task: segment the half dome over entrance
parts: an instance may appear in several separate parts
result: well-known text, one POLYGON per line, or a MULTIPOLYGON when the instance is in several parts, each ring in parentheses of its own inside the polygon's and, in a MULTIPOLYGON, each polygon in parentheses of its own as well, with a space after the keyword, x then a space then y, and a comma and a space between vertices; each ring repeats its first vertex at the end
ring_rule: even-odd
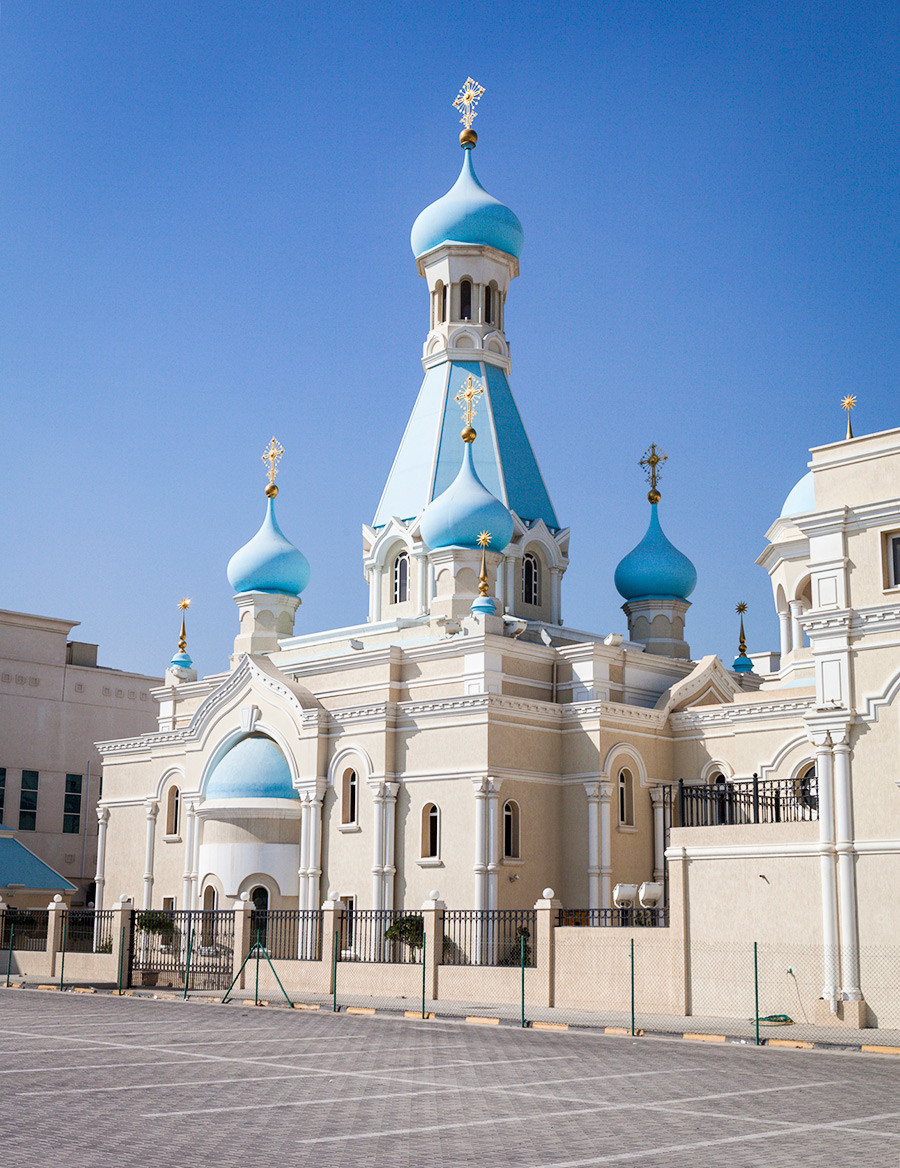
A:
POLYGON ((292 783, 289 766, 282 752, 273 740, 265 735, 255 734, 244 737, 231 747, 214 768, 208 782, 205 794, 206 799, 253 799, 268 798, 297 800, 299 796, 292 783))

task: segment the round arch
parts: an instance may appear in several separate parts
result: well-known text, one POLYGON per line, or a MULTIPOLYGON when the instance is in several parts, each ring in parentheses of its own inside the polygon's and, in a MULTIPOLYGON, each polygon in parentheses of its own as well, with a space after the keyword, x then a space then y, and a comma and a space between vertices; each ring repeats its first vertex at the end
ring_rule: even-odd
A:
POLYGON ((621 758, 627 758, 634 767, 636 771, 640 786, 645 787, 649 785, 648 773, 643 760, 637 749, 627 742, 620 742, 611 748, 606 757, 602 773, 606 777, 610 776, 614 764, 621 758))

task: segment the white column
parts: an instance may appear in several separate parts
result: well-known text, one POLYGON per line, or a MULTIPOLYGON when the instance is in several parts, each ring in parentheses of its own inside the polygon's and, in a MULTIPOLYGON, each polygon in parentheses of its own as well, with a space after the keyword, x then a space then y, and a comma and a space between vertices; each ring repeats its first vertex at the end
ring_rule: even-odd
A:
POLYGON ((612 907, 611 862, 611 805, 613 794, 613 784, 609 782, 599 783, 600 791, 600 863, 601 885, 601 908, 608 909, 612 907))
POLYGON ((384 797, 384 783, 379 783, 373 787, 374 799, 373 854, 372 872, 373 909, 381 909, 385 907, 383 902, 384 834, 385 806, 384 797))
POLYGON ((790 618, 791 646, 793 650, 800 650, 803 646, 803 633, 800 620, 803 610, 802 600, 797 599, 789 602, 790 618))
POLYGON ((199 906, 199 857, 203 823, 202 819, 196 815, 197 805, 194 801, 193 805, 195 812, 195 826, 192 853, 191 870, 191 894, 189 908, 196 910, 199 906))
POLYGON ((781 664, 783 665, 785 657, 791 650, 791 617, 789 611, 786 610, 778 613, 779 619, 780 643, 781 664))
POLYGON ((310 796, 309 844, 307 873, 308 877, 308 909, 318 909, 320 904, 321 857, 322 835, 322 816, 325 780, 318 780, 316 792, 310 796))
POLYGON ((551 592, 551 623, 557 625, 561 625, 561 587, 562 569, 555 567, 550 568, 551 592))
POLYGON ((498 896, 500 857, 500 799, 499 792, 502 780, 491 777, 488 781, 488 797, 487 801, 488 817, 487 832, 488 832, 487 849, 487 908, 494 910, 498 908, 498 896))
POLYGON ((665 788, 660 786, 650 788, 650 794, 653 808, 654 826, 654 881, 663 881, 665 860, 664 856, 665 848, 665 788))
POLYGON ((104 899, 107 832, 110 812, 107 807, 97 807, 98 826, 97 859, 95 877, 95 895, 94 900, 95 908, 98 912, 103 909, 104 899))
POLYGON ((505 574, 505 585, 504 590, 505 604, 513 614, 516 608, 515 577, 515 557, 512 555, 507 555, 504 560, 505 574))
POLYGON ((304 910, 315 906, 310 904, 309 895, 309 869, 310 817, 311 811, 308 792, 303 792, 301 796, 301 809, 298 874, 299 878, 298 908, 304 910))
POLYGON ((383 569, 374 566, 371 570, 371 591, 370 595, 372 620, 374 624, 381 620, 382 608, 382 599, 383 569))
POLYGON ((855 851, 853 842, 850 746, 846 741, 834 745, 835 848, 837 855, 837 866, 841 955, 841 978, 843 997, 847 1000, 861 1000, 859 964, 859 949, 855 870, 855 851))
POLYGON ((382 907, 386 909, 394 908, 395 848, 396 801, 399 783, 384 783, 384 833, 382 883, 382 907))
POLYGON ((838 996, 838 936, 835 876, 833 776, 833 764, 830 734, 826 733, 824 739, 816 744, 816 764, 820 849, 820 867, 824 960, 822 997, 831 1003, 833 1008, 838 996))
POLYGON ((145 804, 146 814, 145 869, 143 880, 143 910, 150 910, 152 903, 152 891, 154 880, 154 854, 156 821, 159 809, 159 803, 155 800, 147 800, 145 804))
POLYGON ((193 860, 193 847, 197 821, 194 802, 188 802, 186 807, 184 839, 185 855, 185 863, 183 877, 182 908, 188 910, 191 906, 191 879, 193 860))
POLYGON ((429 608, 429 598, 427 594, 427 572, 428 564, 427 557, 423 551, 415 552, 415 557, 417 572, 417 592, 418 612, 423 613, 429 608))
POLYGON ((488 907, 487 886, 487 868, 488 860, 487 837, 487 805, 488 779, 472 779, 475 790, 475 890, 474 905, 476 910, 483 910, 488 907))
POLYGON ((600 829, 600 784, 596 782, 586 782, 584 786, 588 801, 588 865, 589 909, 594 910, 601 908, 600 829))

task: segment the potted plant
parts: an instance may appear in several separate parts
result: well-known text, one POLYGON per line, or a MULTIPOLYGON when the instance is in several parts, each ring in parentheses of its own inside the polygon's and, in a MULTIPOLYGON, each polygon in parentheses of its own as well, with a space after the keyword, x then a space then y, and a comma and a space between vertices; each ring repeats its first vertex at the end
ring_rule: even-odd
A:
POLYGON ((385 931, 384 936, 385 940, 405 944, 409 947, 413 955, 422 948, 424 931, 424 921, 422 915, 409 915, 400 918, 385 931))

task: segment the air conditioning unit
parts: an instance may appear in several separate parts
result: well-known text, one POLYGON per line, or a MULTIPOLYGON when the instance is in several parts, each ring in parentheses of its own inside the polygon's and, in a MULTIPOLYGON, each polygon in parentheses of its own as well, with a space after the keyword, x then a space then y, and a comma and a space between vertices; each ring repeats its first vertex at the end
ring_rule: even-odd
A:
POLYGON ((614 905, 618 908, 633 908, 638 892, 638 885, 620 883, 615 886, 613 890, 613 899, 614 905))
POLYGON ((646 908, 657 908, 659 905, 664 893, 664 887, 662 883, 656 882, 645 882, 640 885, 638 892, 638 897, 641 907, 646 908))

